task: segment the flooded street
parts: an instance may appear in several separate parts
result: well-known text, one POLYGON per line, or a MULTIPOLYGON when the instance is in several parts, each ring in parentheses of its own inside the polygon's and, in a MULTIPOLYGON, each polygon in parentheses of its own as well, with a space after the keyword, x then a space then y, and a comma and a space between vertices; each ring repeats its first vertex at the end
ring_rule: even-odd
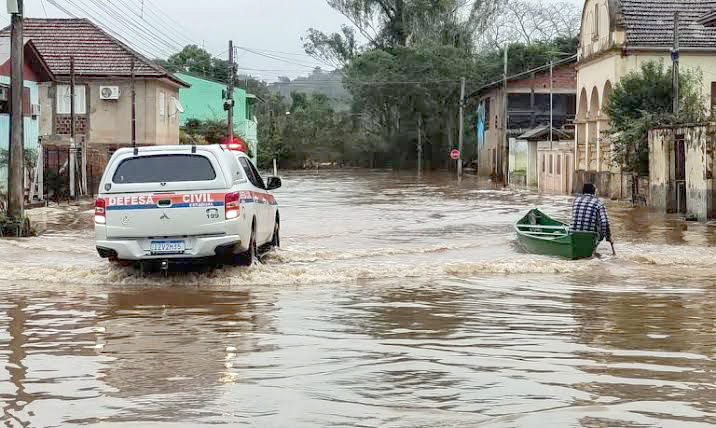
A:
POLYGON ((325 171, 285 173, 284 187, 275 193, 281 207, 283 249, 269 255, 262 265, 144 277, 130 268, 115 267, 95 255, 92 206, 41 208, 30 213, 44 235, 29 240, 0 240, 0 424, 9 427, 52 427, 94 424, 111 427, 241 425, 261 427, 574 427, 630 426, 688 427, 716 425, 716 227, 609 202, 617 255, 613 257, 608 244, 600 246, 601 259, 571 261, 525 254, 517 246, 511 224, 534 206, 557 218, 569 218, 571 198, 497 189, 470 177, 460 183, 445 175, 418 177, 387 172, 325 171))

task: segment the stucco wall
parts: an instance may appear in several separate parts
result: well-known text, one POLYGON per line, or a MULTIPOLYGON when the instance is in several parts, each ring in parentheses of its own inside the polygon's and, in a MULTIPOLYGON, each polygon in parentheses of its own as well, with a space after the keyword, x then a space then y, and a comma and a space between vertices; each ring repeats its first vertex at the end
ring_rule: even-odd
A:
POLYGON ((657 129, 649 131, 649 166, 650 176, 649 205, 660 210, 667 211, 673 209, 670 202, 669 196, 672 191, 670 187, 673 179, 672 154, 673 156, 673 130, 669 129, 657 129))

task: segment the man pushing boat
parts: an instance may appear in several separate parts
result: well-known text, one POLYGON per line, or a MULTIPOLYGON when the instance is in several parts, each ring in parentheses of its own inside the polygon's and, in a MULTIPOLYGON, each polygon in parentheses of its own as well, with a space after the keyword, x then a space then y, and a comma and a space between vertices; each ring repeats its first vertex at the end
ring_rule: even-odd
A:
POLYGON ((603 239, 611 244, 614 252, 614 245, 612 240, 608 216, 606 208, 596 195, 596 189, 593 184, 588 183, 584 185, 582 194, 575 199, 572 211, 573 222, 572 229, 576 231, 580 231, 595 232, 598 237, 595 243, 595 248, 603 239))

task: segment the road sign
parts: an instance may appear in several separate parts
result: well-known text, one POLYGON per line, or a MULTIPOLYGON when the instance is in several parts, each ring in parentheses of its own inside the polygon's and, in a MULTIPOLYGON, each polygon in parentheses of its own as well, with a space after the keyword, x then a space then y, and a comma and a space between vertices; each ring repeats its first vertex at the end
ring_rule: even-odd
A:
POLYGON ((453 160, 458 160, 460 157, 460 151, 456 148, 455 148, 450 151, 450 158, 453 160))

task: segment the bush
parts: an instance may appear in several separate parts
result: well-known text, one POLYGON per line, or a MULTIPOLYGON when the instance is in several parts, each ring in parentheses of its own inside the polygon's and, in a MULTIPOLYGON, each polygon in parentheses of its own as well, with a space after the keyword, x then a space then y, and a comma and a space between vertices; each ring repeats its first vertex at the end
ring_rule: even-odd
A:
POLYGON ((663 60, 643 63, 640 70, 630 73, 616 85, 604 108, 610 119, 612 137, 614 144, 614 161, 626 171, 639 173, 643 175, 648 174, 649 157, 648 138, 648 131, 653 128, 678 124, 703 122, 706 118, 706 101, 700 90, 702 83, 700 70, 689 70, 680 74, 680 110, 678 115, 674 115, 673 108, 672 81, 672 69, 664 67, 663 60))

